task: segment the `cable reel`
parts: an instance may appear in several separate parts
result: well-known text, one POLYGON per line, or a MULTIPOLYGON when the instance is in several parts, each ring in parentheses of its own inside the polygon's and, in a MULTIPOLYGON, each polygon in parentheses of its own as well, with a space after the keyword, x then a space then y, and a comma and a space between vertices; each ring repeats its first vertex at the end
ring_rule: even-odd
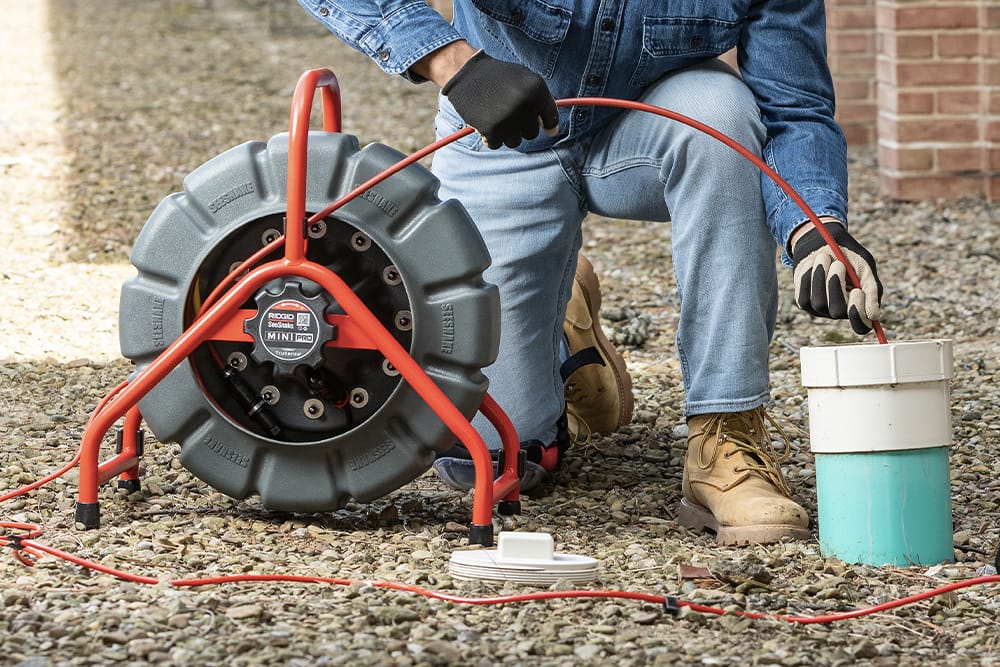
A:
MULTIPOLYGON (((456 438, 323 288, 306 278, 288 277, 269 281, 241 308, 239 317, 156 384, 137 405, 157 440, 181 443, 180 462, 196 476, 235 499, 258 494, 264 508, 308 513, 336 509, 352 498, 364 503, 403 486, 429 469, 436 452, 449 448, 456 438)), ((488 384, 480 369, 495 361, 499 340, 499 298, 496 288, 481 279, 490 257, 468 214, 457 201, 439 201, 437 179, 418 163, 410 165, 305 229, 290 223, 288 234, 307 233, 306 259, 324 266, 345 282, 466 418, 479 410, 488 384)), ((285 223, 288 134, 278 134, 267 142, 246 142, 210 160, 184 178, 184 190, 162 200, 142 228, 130 258, 139 273, 123 285, 120 306, 121 353, 135 363, 138 374, 197 318, 208 295, 256 252, 262 262, 281 258, 285 223)), ((307 161, 306 210, 315 213, 405 156, 379 143, 360 148, 356 137, 336 132, 309 132, 307 161)))

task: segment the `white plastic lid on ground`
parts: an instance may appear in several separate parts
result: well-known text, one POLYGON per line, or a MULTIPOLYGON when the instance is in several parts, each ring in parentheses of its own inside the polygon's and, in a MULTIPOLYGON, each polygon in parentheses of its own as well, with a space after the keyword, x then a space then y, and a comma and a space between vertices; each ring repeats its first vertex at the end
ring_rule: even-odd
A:
POLYGON ((596 559, 584 556, 554 552, 554 542, 551 534, 507 531, 499 533, 497 550, 466 550, 454 552, 449 563, 449 572, 456 577, 466 579, 477 579, 543 585, 550 585, 561 580, 577 584, 593 581, 597 576, 598 563, 596 559))

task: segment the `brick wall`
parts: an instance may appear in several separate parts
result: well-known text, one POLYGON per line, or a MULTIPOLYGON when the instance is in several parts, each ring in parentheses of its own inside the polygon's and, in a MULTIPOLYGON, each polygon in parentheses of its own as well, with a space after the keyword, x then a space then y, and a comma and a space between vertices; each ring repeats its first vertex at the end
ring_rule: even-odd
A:
POLYGON ((1000 7, 995 0, 877 0, 875 15, 879 41, 875 76, 878 102, 877 139, 881 188, 888 195, 902 199, 950 198, 985 195, 992 199, 1000 198, 1000 165, 998 161, 1000 142, 1000 7))
POLYGON ((876 139, 877 95, 874 75, 876 59, 877 36, 875 28, 875 0, 828 0, 826 5, 828 33, 828 59, 834 78, 837 97, 837 117, 851 146, 863 146, 873 144, 876 139))

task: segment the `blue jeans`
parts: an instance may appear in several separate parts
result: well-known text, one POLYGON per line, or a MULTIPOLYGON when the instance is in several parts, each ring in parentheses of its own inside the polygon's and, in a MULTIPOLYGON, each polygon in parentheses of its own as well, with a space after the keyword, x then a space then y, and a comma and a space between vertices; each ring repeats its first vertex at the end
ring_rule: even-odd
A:
MULTIPOLYGON (((777 304, 776 243, 767 226, 758 169, 725 145, 682 124, 649 113, 623 110, 611 125, 589 140, 530 153, 507 149, 489 150, 474 133, 435 153, 432 169, 441 181, 440 197, 461 200, 480 230, 494 261, 484 277, 499 286, 501 302, 501 337, 498 361, 483 371, 490 379, 490 393, 512 419, 521 440, 553 441, 556 421, 564 409, 563 388, 559 373, 562 327, 582 238, 581 223, 588 212, 614 218, 670 222, 673 260, 681 303, 677 342, 685 393, 686 415, 754 409, 769 399, 768 348, 774 329, 777 304)), ((685 114, 719 129, 759 155, 766 133, 751 92, 726 64, 714 60, 667 75, 650 86, 641 101, 685 114)), ((443 96, 436 123, 439 139, 463 126, 460 118, 443 96)), ((474 424, 492 449, 500 446, 496 433, 480 415, 474 424)))

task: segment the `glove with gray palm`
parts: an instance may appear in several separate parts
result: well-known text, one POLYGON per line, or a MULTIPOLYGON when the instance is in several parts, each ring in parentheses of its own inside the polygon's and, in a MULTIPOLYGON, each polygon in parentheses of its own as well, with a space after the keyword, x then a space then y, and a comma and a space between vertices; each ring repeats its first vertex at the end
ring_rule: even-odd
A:
POLYGON ((848 286, 845 265, 839 261, 818 231, 812 226, 795 241, 792 249, 793 279, 796 292, 796 305, 814 316, 836 319, 849 319, 853 330, 860 335, 872 331, 872 321, 879 318, 883 287, 878 277, 874 257, 838 222, 827 222, 823 225, 839 246, 860 280, 860 288, 848 286))

